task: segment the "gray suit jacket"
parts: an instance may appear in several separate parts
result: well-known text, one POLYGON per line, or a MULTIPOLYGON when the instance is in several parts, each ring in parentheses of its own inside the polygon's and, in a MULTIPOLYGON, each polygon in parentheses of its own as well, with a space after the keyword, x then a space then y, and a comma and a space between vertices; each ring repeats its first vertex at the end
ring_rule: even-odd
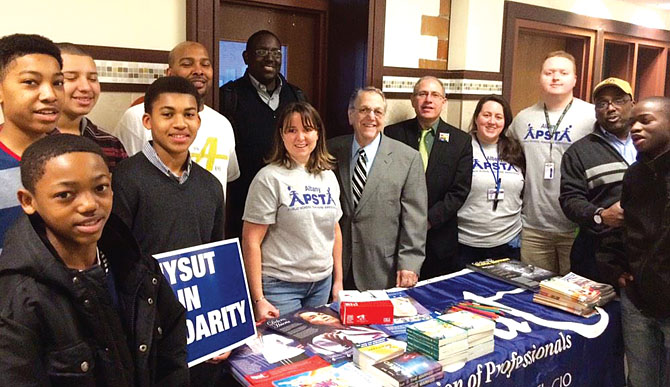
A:
POLYGON ((418 274, 425 258, 425 245, 427 229, 427 198, 425 178, 420 156, 417 151, 406 145, 383 135, 366 183, 359 205, 354 210, 351 183, 351 151, 353 135, 347 135, 328 140, 328 149, 337 159, 336 173, 341 189, 340 199, 343 212, 340 222, 343 238, 343 273, 348 273, 349 267, 353 264, 353 274, 357 288, 361 290, 390 288, 396 286, 396 274, 398 270, 409 270, 418 274))

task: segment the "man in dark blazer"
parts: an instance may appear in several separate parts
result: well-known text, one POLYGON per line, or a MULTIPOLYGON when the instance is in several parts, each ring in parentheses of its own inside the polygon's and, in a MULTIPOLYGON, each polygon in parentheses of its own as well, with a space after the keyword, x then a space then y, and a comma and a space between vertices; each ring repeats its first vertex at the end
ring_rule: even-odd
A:
POLYGON ((436 77, 424 76, 416 83, 411 98, 412 105, 416 113, 416 117, 390 126, 384 130, 384 134, 408 145, 420 151, 424 166, 428 197, 428 231, 426 243, 426 259, 421 270, 421 279, 431 278, 461 269, 457 262, 458 235, 457 212, 467 198, 471 186, 473 158, 470 135, 444 122, 440 117, 441 112, 446 99, 443 85, 436 77))
POLYGON ((383 289, 397 286, 408 287, 415 285, 425 254, 427 200, 426 187, 419 153, 399 142, 382 135, 386 105, 385 97, 379 89, 369 87, 357 91, 350 100, 348 113, 349 121, 354 129, 354 135, 341 136, 328 141, 328 149, 337 159, 336 173, 341 189, 340 199, 343 215, 340 221, 342 235, 344 286, 348 289, 383 289))

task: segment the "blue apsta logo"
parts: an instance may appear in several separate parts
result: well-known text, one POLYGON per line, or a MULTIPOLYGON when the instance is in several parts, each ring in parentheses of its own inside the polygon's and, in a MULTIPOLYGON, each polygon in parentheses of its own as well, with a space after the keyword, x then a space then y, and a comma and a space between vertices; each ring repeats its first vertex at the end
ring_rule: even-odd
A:
POLYGON ((330 188, 329 186, 326 193, 320 193, 321 189, 317 187, 306 186, 305 189, 306 192, 301 195, 289 185, 287 188, 291 196, 291 201, 288 207, 294 207, 297 205, 303 206, 306 205, 324 205, 335 204, 335 202, 331 195, 330 188))
MULTIPOLYGON (((529 122, 527 132, 523 140, 544 140, 549 141, 552 139, 552 135, 551 130, 546 128, 546 124, 543 124, 540 129, 534 129, 532 125, 529 122)), ((570 129, 574 126, 568 125, 563 131, 559 130, 555 131, 553 135, 553 141, 558 142, 571 143, 572 141, 569 134, 570 129)))

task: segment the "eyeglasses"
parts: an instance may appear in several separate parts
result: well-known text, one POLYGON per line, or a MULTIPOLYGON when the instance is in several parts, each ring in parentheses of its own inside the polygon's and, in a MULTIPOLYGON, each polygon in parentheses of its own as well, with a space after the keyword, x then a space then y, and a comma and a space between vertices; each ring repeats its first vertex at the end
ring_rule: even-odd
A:
POLYGON ((380 118, 384 116, 384 112, 382 109, 376 108, 378 109, 373 109, 368 107, 365 107, 357 109, 357 111, 360 115, 367 116, 371 113, 375 113, 373 114, 378 118, 380 118))
POLYGON ((602 110, 608 108, 610 104, 613 106, 618 108, 621 107, 630 101, 630 99, 626 97, 621 97, 623 98, 618 98, 611 101, 604 100, 598 101, 595 103, 596 109, 602 110))
POLYGON ((282 54, 280 49, 257 49, 254 51, 257 57, 265 57, 269 55, 271 55, 276 59, 280 59, 282 58, 282 54))
POLYGON ((430 95, 432 98, 437 99, 441 99, 445 98, 444 95, 441 94, 437 92, 430 92, 430 93, 426 91, 422 91, 415 93, 416 94, 414 95, 420 98, 425 98, 430 95))

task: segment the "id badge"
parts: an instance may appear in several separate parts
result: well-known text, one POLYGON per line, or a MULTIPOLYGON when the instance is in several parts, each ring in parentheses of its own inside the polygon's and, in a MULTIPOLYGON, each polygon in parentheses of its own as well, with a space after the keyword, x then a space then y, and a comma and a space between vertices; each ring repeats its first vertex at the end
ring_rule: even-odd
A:
POLYGON ((544 179, 547 180, 552 180, 554 177, 554 170, 555 166, 553 162, 546 162, 544 166, 544 179))
POLYGON ((504 198, 504 190, 502 187, 498 192, 497 199, 496 196, 496 188, 491 188, 487 190, 487 197, 488 201, 499 200, 503 200, 504 198))

